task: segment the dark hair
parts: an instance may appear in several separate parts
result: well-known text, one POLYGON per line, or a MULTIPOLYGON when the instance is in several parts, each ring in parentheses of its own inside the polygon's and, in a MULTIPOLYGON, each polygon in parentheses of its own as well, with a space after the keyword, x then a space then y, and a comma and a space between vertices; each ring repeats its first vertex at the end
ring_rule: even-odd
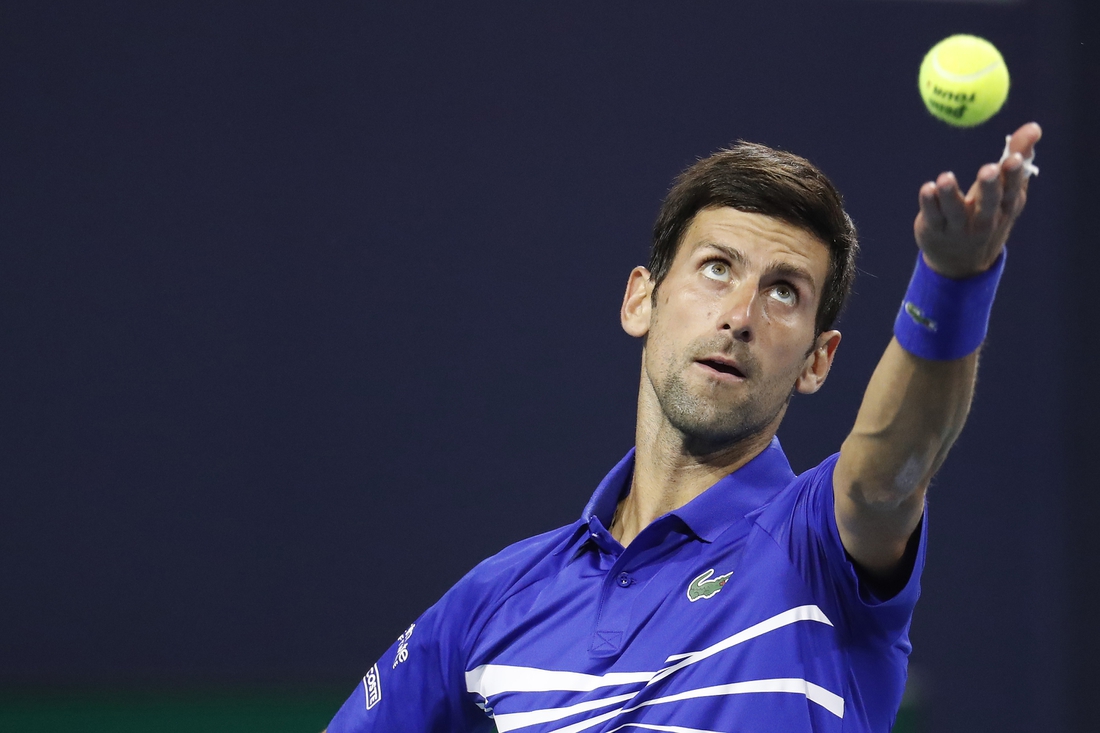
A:
POLYGON ((830 265, 815 324, 817 334, 830 328, 837 318, 852 287, 858 243, 854 224, 844 210, 841 195, 821 171, 804 158, 759 144, 739 142, 695 163, 678 176, 662 205, 654 229, 649 268, 656 290, 667 275, 685 232, 698 212, 707 208, 730 207, 741 211, 767 215, 804 230, 821 240, 830 250, 830 265))

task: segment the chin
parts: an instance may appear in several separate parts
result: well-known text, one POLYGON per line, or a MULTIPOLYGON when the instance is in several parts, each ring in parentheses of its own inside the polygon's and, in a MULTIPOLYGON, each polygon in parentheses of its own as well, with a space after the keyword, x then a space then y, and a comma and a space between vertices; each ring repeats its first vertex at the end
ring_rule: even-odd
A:
POLYGON ((696 385, 690 386, 677 375, 653 391, 666 421, 683 436, 685 446, 693 453, 712 453, 763 433, 779 419, 784 412, 789 395, 784 395, 787 399, 758 392, 750 394, 724 394, 725 399, 715 399, 718 395, 708 390, 701 392, 696 385))
POLYGON ((736 444, 760 432, 764 426, 757 425, 750 421, 721 419, 703 420, 697 419, 669 420, 672 425, 684 438, 685 445, 693 453, 709 453, 736 444))
POLYGON ((722 449, 762 434, 775 424, 785 410, 786 402, 774 409, 761 409, 759 405, 748 405, 742 404, 721 409, 699 409, 699 404, 693 405, 696 409, 666 411, 666 418, 673 427, 683 435, 685 445, 694 453, 707 453, 722 449))

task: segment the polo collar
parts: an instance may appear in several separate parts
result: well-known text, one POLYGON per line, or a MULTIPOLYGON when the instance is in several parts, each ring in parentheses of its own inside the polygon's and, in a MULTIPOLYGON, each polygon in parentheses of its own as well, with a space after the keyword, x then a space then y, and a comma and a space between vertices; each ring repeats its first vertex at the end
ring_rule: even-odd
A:
POLYGON ((734 522, 744 517, 769 502, 793 480, 795 476, 777 438, 773 437, 768 446, 741 468, 721 479, 708 489, 684 506, 670 513, 679 517, 702 541, 711 542, 734 522))
MULTIPOLYGON (((739 469, 723 478, 686 505, 669 513, 678 517, 700 539, 710 543, 731 524, 767 503, 792 481, 795 476, 777 438, 773 437, 769 445, 759 454, 739 469)), ((634 465, 635 448, 631 448, 628 452, 601 482, 583 511, 581 521, 594 534, 604 534, 610 526, 618 503, 629 491, 634 465)))
POLYGON ((582 513, 582 521, 587 525, 592 526, 595 518, 603 528, 610 528, 619 501, 629 493, 634 467, 635 448, 632 447, 628 452, 603 479, 598 486, 582 513))

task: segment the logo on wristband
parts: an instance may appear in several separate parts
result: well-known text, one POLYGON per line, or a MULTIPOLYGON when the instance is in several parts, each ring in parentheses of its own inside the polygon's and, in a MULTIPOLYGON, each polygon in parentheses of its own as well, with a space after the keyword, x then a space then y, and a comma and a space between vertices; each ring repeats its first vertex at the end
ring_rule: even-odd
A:
POLYGON ((910 301, 904 302, 904 310, 916 324, 934 332, 938 329, 935 321, 927 317, 921 309, 910 301))

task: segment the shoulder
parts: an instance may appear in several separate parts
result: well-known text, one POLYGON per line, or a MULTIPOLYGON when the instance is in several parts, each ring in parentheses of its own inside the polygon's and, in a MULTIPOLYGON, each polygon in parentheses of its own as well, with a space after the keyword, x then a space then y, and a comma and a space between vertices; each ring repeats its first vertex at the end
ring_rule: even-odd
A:
POLYGON ((550 557, 558 555, 566 549, 581 528, 580 521, 560 528, 522 540, 506 547, 501 551, 479 563, 461 582, 472 584, 501 583, 522 575, 531 568, 550 557))
POLYGON ((485 616, 512 594, 550 573, 562 563, 568 561, 567 552, 583 525, 579 522, 516 542, 478 564, 445 594, 439 605, 446 607, 449 613, 461 613, 472 620, 485 616))
POLYGON ((839 454, 834 454, 815 467, 798 476, 770 502, 755 512, 751 519, 786 555, 806 583, 823 601, 849 618, 850 622, 867 631, 871 626, 885 629, 892 638, 906 627, 920 592, 919 578, 924 565, 927 541, 924 523, 918 530, 911 567, 896 591, 886 595, 878 595, 867 583, 846 552, 837 529, 833 488, 833 473, 839 454))
POLYGON ((839 452, 828 457, 816 466, 797 476, 769 502, 750 514, 749 518, 775 539, 783 544, 791 540, 791 535, 799 526, 827 532, 836 525, 833 516, 833 475, 839 452))
POLYGON ((564 550, 580 528, 579 522, 510 545, 477 565, 456 583, 415 621, 416 634, 414 639, 417 644, 431 644, 441 656, 450 659, 456 668, 465 668, 467 656, 499 608, 515 593, 551 573, 567 558, 564 550))
POLYGON ((813 585, 848 564, 836 527, 833 509, 832 482, 833 469, 839 454, 834 454, 813 468, 795 477, 770 501, 747 517, 777 545, 806 581, 813 585))

